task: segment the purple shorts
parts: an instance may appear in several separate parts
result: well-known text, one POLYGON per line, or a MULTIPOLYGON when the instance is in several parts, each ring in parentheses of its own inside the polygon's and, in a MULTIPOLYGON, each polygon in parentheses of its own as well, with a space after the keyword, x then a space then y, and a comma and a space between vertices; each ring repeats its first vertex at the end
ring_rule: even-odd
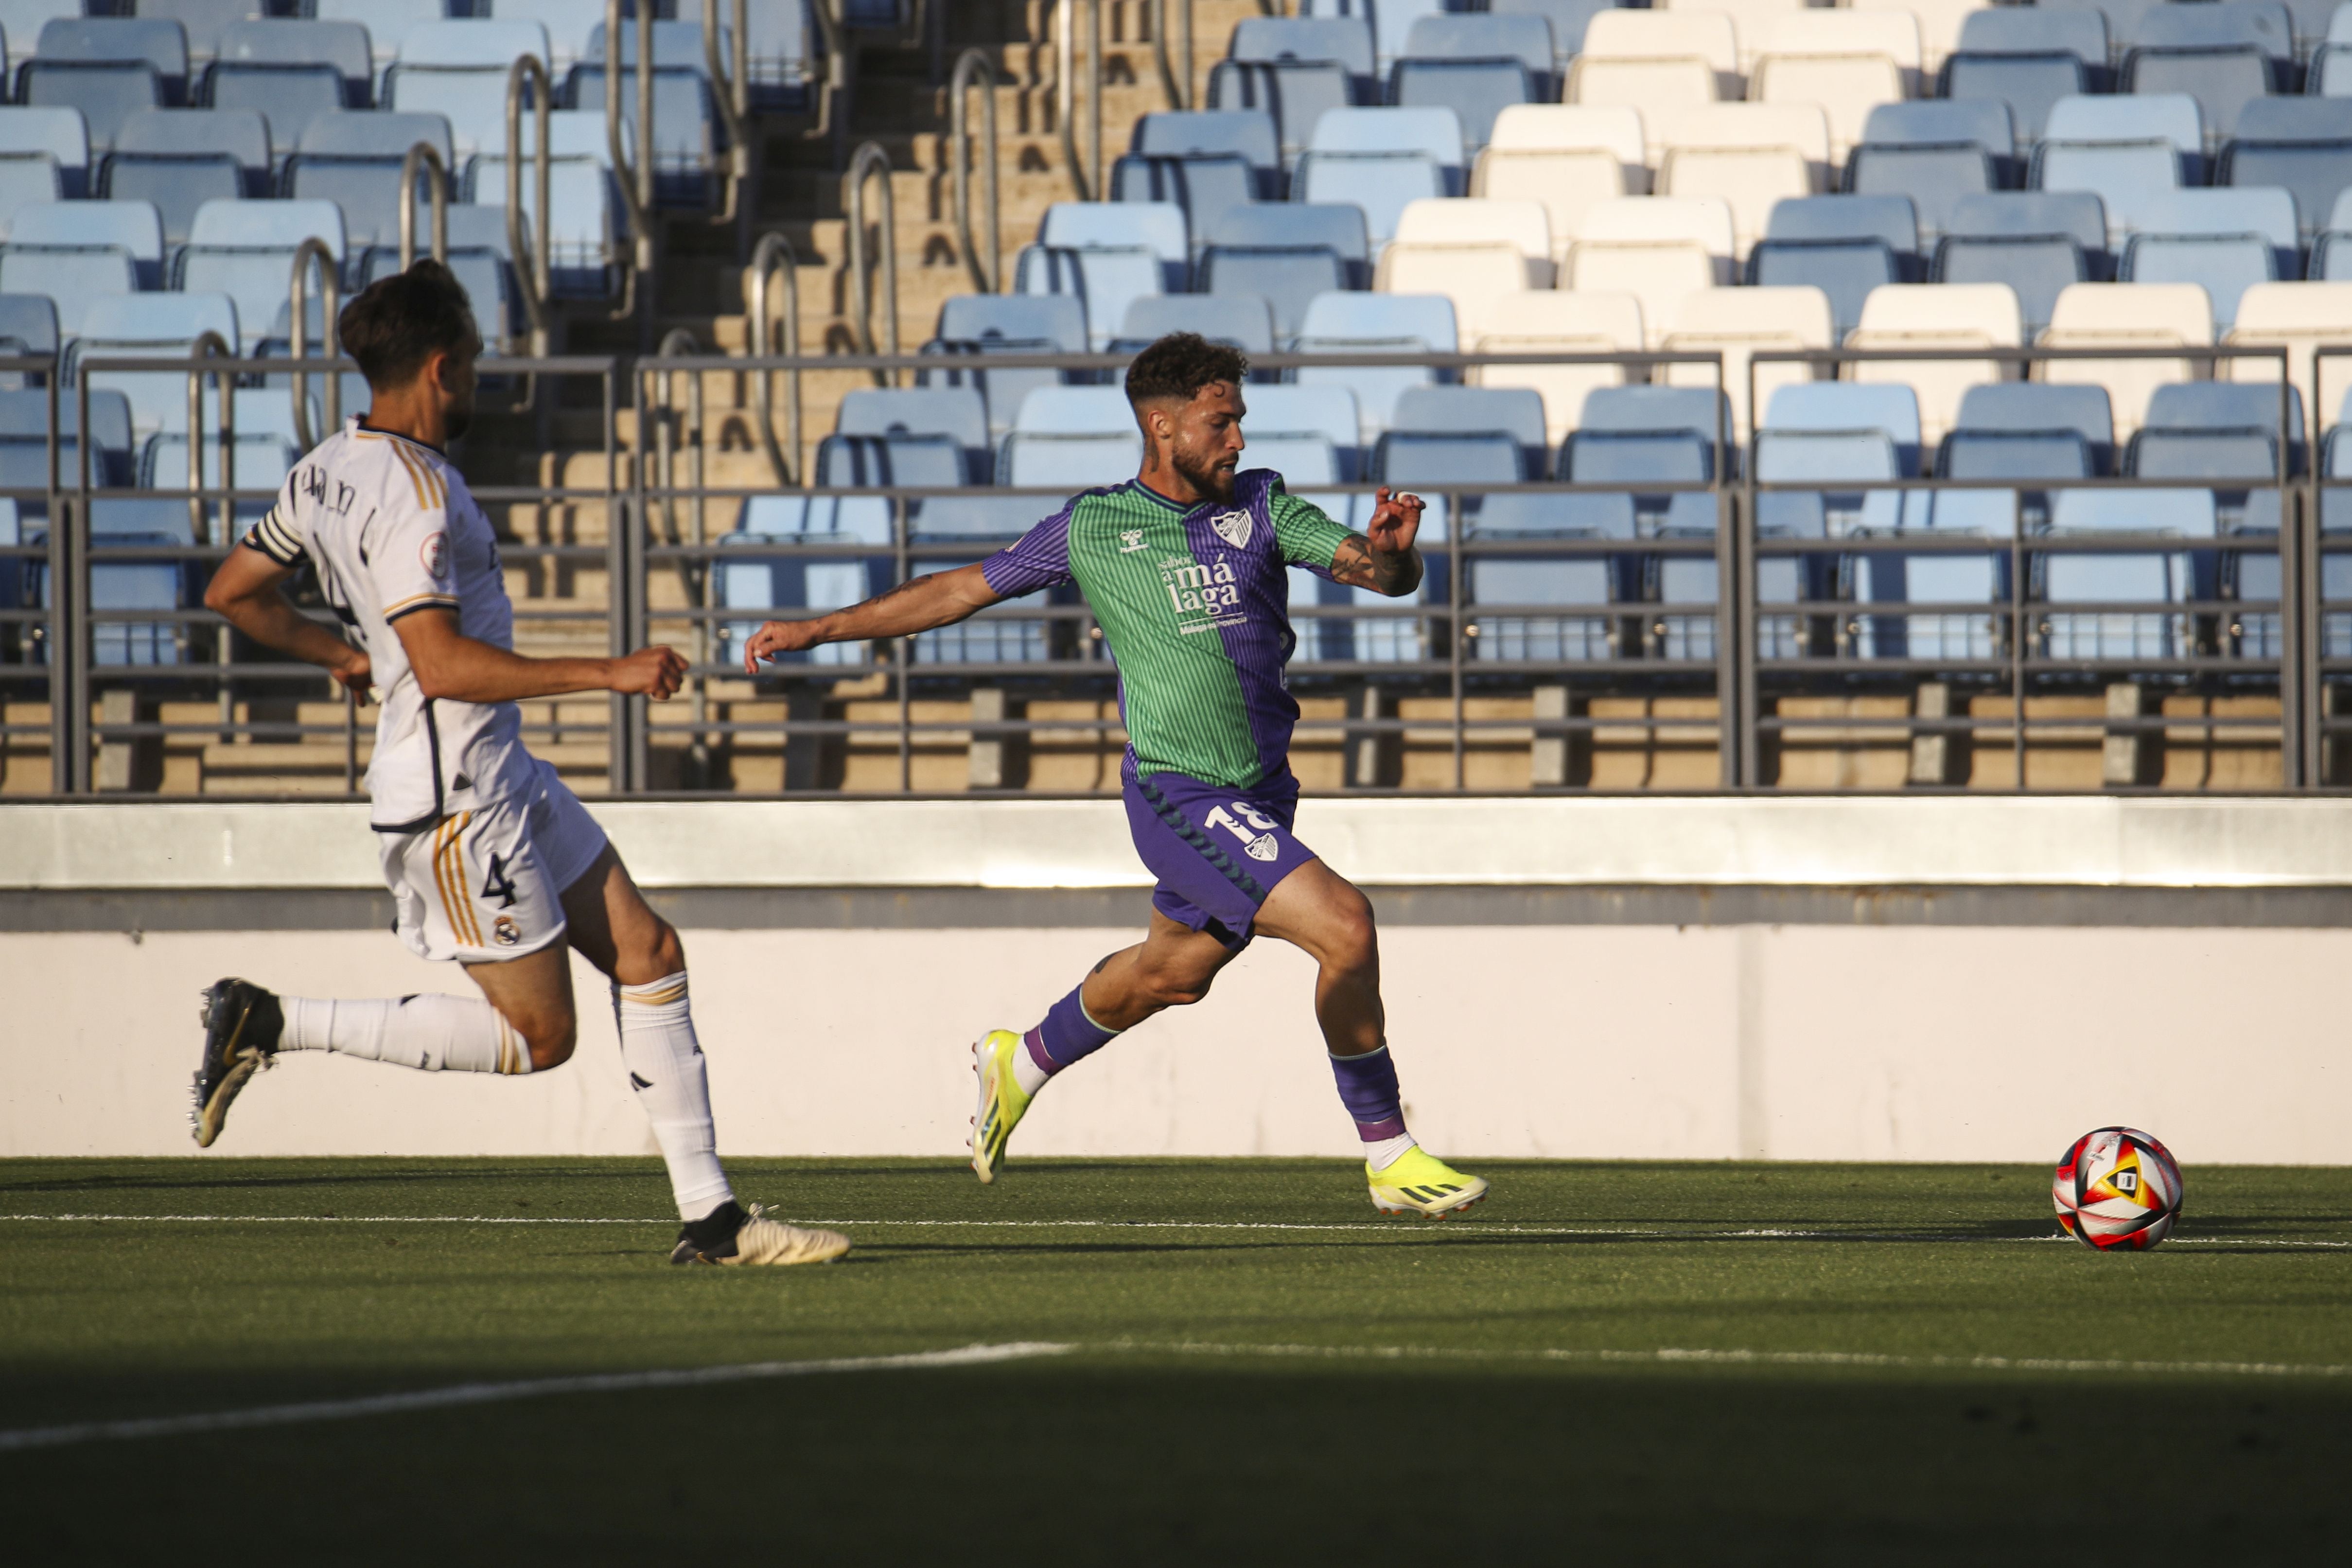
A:
POLYGON ((1136 849, 1157 880, 1153 909, 1192 930, 1205 931, 1236 952, 1250 941, 1256 913, 1275 887, 1296 868, 1317 857, 1292 834, 1298 783, 1287 772, 1246 790, 1213 785, 1183 774, 1165 772, 1125 780, 1123 794, 1136 849))

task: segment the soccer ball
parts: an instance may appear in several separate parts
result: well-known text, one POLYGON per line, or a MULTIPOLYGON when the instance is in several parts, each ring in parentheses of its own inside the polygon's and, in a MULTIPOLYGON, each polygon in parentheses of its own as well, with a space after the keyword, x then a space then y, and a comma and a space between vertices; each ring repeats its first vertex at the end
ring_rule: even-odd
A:
POLYGON ((2173 1227, 2184 1198, 2183 1179, 2176 1161, 2159 1142, 2139 1130, 2106 1126, 2077 1139, 2060 1160, 2053 1180, 2053 1199, 2059 1223, 2068 1235, 2095 1249, 2150 1249, 2163 1241, 2173 1227))

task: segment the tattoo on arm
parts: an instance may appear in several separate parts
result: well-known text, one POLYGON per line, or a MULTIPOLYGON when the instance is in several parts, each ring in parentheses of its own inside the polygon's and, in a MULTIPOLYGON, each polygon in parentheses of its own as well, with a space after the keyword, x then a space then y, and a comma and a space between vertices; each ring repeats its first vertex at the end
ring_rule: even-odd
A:
POLYGON ((1396 553, 1384 553, 1374 550, 1368 537, 1353 532, 1337 548, 1331 568, 1333 578, 1346 585, 1370 588, 1385 595, 1397 596, 1411 593, 1422 581, 1423 566, 1417 549, 1396 553))

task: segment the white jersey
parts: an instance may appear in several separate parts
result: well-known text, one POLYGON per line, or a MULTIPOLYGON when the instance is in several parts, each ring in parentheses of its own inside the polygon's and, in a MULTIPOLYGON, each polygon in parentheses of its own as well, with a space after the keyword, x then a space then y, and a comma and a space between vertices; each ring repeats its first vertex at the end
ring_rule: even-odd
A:
POLYGON ((478 704, 423 696, 392 624, 425 608, 456 611, 462 635, 506 650, 512 647, 513 615, 491 526, 442 453, 396 435, 362 428, 357 416, 296 465, 269 512, 244 541, 285 567, 310 561, 330 605, 357 633, 370 658, 381 708, 368 783, 377 831, 411 833, 455 814, 487 806, 532 788, 536 774, 520 740, 519 710, 513 702, 478 704))

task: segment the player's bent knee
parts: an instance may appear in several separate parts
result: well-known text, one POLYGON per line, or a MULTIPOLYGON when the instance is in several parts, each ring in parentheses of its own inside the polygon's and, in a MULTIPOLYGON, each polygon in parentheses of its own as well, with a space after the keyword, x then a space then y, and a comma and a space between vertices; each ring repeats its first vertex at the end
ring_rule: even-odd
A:
POLYGON ((656 917, 653 941, 645 957, 646 965, 656 978, 683 973, 687 965, 682 941, 675 928, 668 922, 656 917))
POLYGON ((533 1072, 551 1070, 571 1059, 576 1046, 576 1016, 569 1008, 562 1011, 510 1017, 509 1022, 523 1038, 530 1055, 533 1072))

